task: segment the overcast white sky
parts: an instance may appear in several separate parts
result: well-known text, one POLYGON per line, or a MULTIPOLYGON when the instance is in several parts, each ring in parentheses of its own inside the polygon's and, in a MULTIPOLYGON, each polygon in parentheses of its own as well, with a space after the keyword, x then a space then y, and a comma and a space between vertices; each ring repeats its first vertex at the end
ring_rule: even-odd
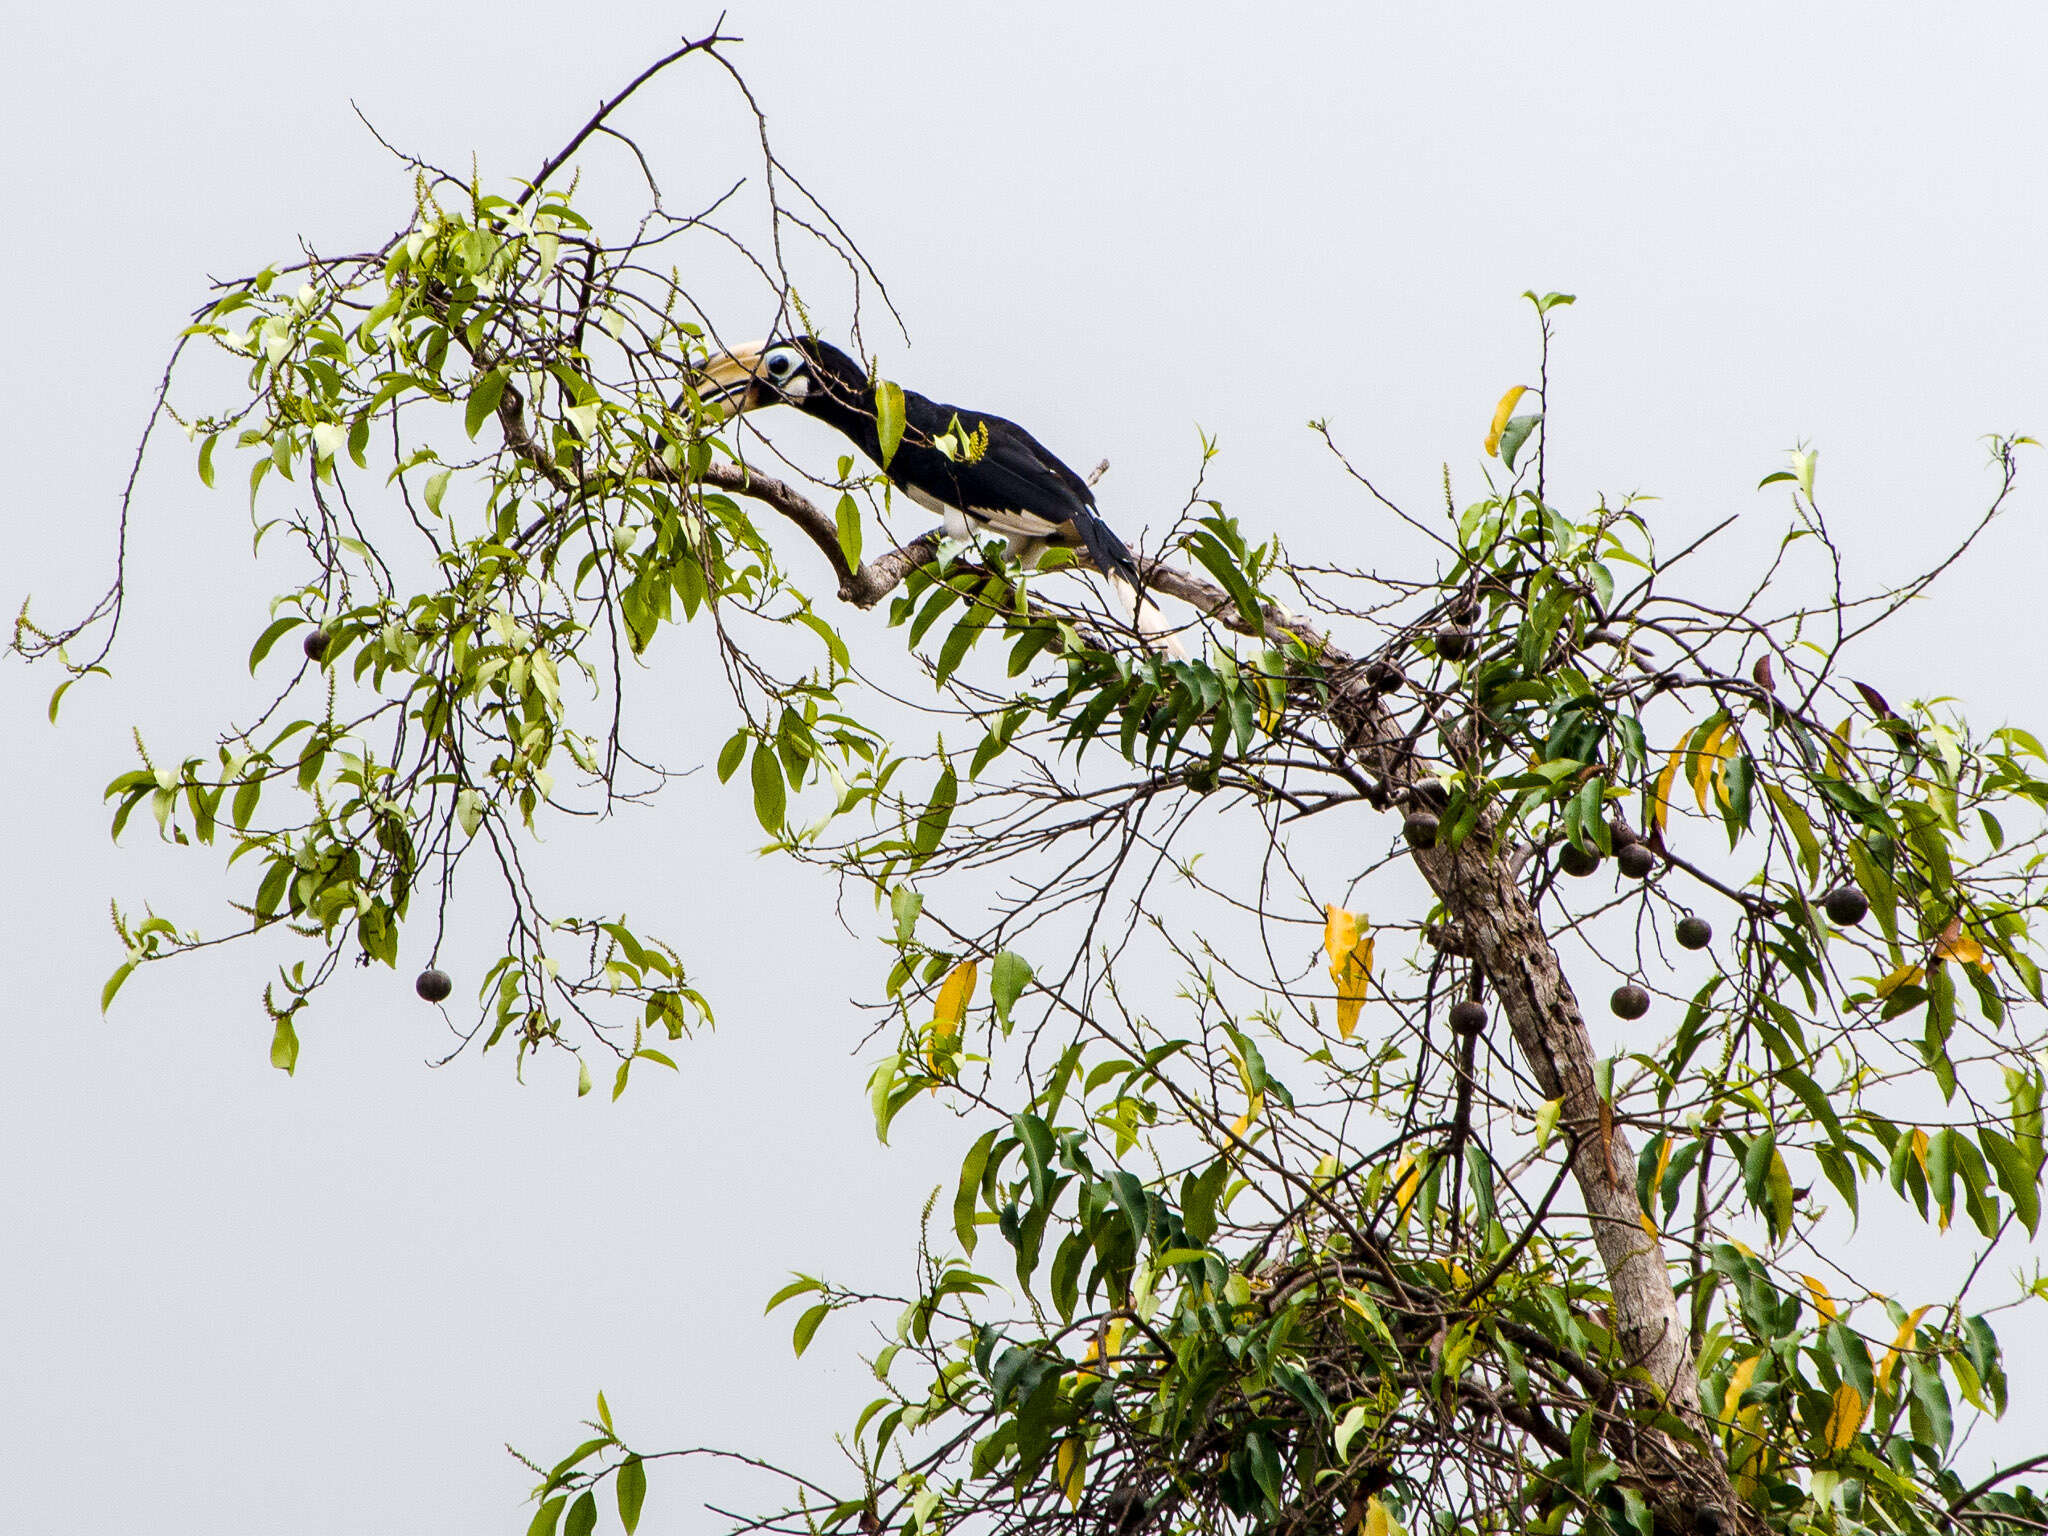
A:
MULTIPOLYGON (((1112 458, 1104 510, 1127 533, 1171 519, 1193 465, 1198 422, 1223 441, 1211 486, 1252 529, 1279 528, 1297 553, 1364 565, 1401 546, 1303 430, 1319 415, 1394 494, 1429 507, 1444 459, 1469 487, 1492 402, 1532 367, 1524 287, 1575 290, 1553 369, 1553 483, 1565 499, 1647 490, 1675 534, 1740 511, 1767 542, 1782 511, 1752 489, 1797 439, 1822 448, 1820 486, 1863 581, 1904 574, 1983 502, 1983 432, 2048 429, 2048 12, 2037 5, 1174 6, 739 4, 728 22, 786 159, 859 236, 909 321, 915 346, 887 340, 891 370, 914 387, 1016 416, 1076 465, 1112 458)), ((8 962, 0 1091, 0 1425, 13 1527, 41 1532, 514 1532, 529 1479, 498 1447, 560 1452, 598 1387, 646 1446, 715 1442, 825 1463, 827 1436, 867 1394, 829 1326, 805 1362, 759 1305, 793 1268, 893 1283, 947 1130, 913 1125, 890 1152, 872 1143, 847 995, 872 989, 875 961, 832 921, 828 890, 751 859, 751 816, 702 776, 633 826, 555 842, 564 878, 684 939, 722 1027, 681 1051, 682 1078, 579 1102, 553 1066, 521 1088, 497 1058, 426 1070, 444 1037, 401 979, 355 977, 311 1022, 296 1080, 268 1068, 255 957, 143 975, 102 1022, 110 895, 210 925, 208 857, 108 843, 99 787, 129 764, 128 727, 181 744, 245 701, 239 664, 262 609, 240 496, 203 494, 179 451, 150 472, 133 538, 134 602, 114 681, 75 691, 57 730, 41 720, 51 678, 0 669, 0 937, 8 962)), ((14 298, 0 412, 8 469, 0 600, 58 618, 103 582, 120 479, 168 344, 205 282, 317 244, 371 244, 402 219, 407 185, 349 111, 353 100, 396 142, 499 182, 532 169, 613 88, 716 10, 670 5, 666 4, 40 5, 9 17, 6 291, 14 298)), ((2042 724, 2043 462, 2013 515, 1868 664, 1890 694, 1965 693, 1979 721, 2042 724)), ((726 96, 682 86, 633 119, 685 183, 722 187, 726 96)), ((645 1530, 711 1530, 683 1477, 657 1478, 645 1530)), ((2006 1339, 2030 1380, 2048 1349, 2038 1332, 2006 1339)))

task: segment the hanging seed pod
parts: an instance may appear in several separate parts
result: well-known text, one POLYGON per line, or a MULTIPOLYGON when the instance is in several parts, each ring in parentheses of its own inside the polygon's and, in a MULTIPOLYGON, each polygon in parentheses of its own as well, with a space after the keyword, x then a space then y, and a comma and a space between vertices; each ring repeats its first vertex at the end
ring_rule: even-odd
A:
POLYGON ((1846 927, 1858 925, 1869 912, 1869 903, 1862 891, 1854 885, 1844 885, 1828 892, 1822 899, 1822 905, 1830 920, 1837 925, 1846 927))
POLYGON ((1581 878, 1588 876, 1595 872, 1603 861, 1598 853, 1567 842, 1560 850, 1557 859, 1558 867, 1566 874, 1581 878))

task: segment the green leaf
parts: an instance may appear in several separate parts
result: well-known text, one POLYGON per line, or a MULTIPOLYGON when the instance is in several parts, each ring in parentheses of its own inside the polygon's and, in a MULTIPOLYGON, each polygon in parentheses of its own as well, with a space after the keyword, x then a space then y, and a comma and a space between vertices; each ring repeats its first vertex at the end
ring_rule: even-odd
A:
POLYGON ((1977 1138, 1999 1186, 2012 1202, 2016 1213, 2031 1234, 2037 1233, 2041 1214, 2040 1195, 2036 1173, 2028 1167, 2028 1159, 2018 1146, 2000 1133, 1988 1127, 1979 1127, 1977 1138))
POLYGON ((1189 1238, 1196 1243, 1206 1245, 1216 1230, 1219 1199, 1230 1172, 1230 1165, 1227 1160, 1219 1158, 1200 1174, 1189 1174, 1183 1181, 1181 1194, 1183 1224, 1189 1238))
POLYGON ((891 911, 895 926, 895 942, 899 947, 909 945, 914 937, 917 922, 923 903, 922 895, 906 885, 897 887, 891 894, 891 911))
POLYGON ((1766 780, 1764 786, 1766 794, 1793 838, 1810 881, 1819 879, 1820 849, 1809 818, 1803 808, 1777 783, 1766 780))
POLYGON ((991 980, 991 994, 996 1014, 1006 1030, 1011 1026, 1011 1011, 1033 974, 1030 964, 1014 952, 1006 949, 998 954, 993 965, 991 980))
POLYGON ((277 1019, 272 1043, 270 1049, 270 1061, 272 1066, 291 1075, 295 1074, 295 1068, 299 1053, 299 1044, 290 1016, 286 1015, 277 1019))
POLYGON ((878 380, 875 386, 877 425, 881 465, 886 470, 899 446, 905 429, 904 397, 900 386, 889 380, 878 380))
POLYGON ((439 515, 442 502, 452 475, 452 469, 441 469, 429 477, 425 483, 423 494, 425 503, 431 514, 439 515))
POLYGON ((1543 418, 1542 413, 1514 416, 1502 430, 1499 447, 1502 460, 1512 471, 1516 455, 1543 418))
POLYGON ((257 639, 250 653, 248 665, 252 675, 278 639, 295 627, 305 624, 306 620, 296 615, 289 615, 270 624, 257 639))
POLYGON ((563 1527, 563 1536, 590 1536, 595 1529, 597 1521, 597 1509, 593 1490, 586 1489, 578 1495, 571 1507, 563 1527))
POLYGON ((1264 633, 1263 609, 1255 593, 1221 541, 1208 533, 1192 534, 1183 540, 1183 545, 1217 580, 1228 592, 1241 618, 1261 637, 1264 633))
POLYGON ((947 830, 957 799, 957 776, 949 763, 942 771, 925 811, 918 821, 913 838, 913 845, 918 855, 927 856, 936 851, 947 830))
POLYGON ((764 1315, 771 1313, 782 1304, 795 1296, 824 1289, 824 1283, 816 1278, 800 1275, 796 1279, 783 1287, 772 1296, 764 1308, 764 1315))
POLYGON ((763 828, 771 834, 781 834, 786 814, 786 795, 782 770, 773 746, 765 742, 757 745, 752 757, 751 778, 756 816, 763 828))
POLYGON ((830 1302, 821 1302, 809 1308, 799 1319, 792 1334, 794 1353, 799 1357, 804 1353, 821 1323, 832 1309, 830 1302))
POLYGON ((861 565, 862 529, 859 506, 851 494, 842 494, 837 504, 836 523, 839 547, 848 566, 857 571, 861 565))
POLYGON ((483 422, 495 412, 507 386, 508 376, 502 368, 493 368, 475 383, 465 411, 465 430, 468 437, 474 439, 483 422))
POLYGON ((561 1513, 568 1501, 567 1495, 557 1495, 543 1502, 529 1525, 527 1536, 554 1536, 561 1513))
POLYGON ((717 773, 721 783, 729 782, 732 776, 745 756, 747 746, 752 737, 746 729, 740 729, 725 745, 720 754, 717 764, 717 773))
POLYGON ((136 967, 136 962, 130 961, 118 966, 103 987, 101 1002, 102 1014, 106 1013, 115 995, 128 977, 136 967))
POLYGON ((976 1216, 979 1192, 992 1147, 1003 1128, 996 1125, 984 1133, 976 1142, 963 1162, 952 1208, 954 1229, 965 1254, 972 1257, 978 1237, 976 1216))
POLYGON ((617 1506, 621 1523, 628 1536, 633 1536, 639 1522, 647 1491, 647 1480, 644 1464, 639 1456, 635 1455, 627 1458, 620 1466, 616 1481, 617 1506))

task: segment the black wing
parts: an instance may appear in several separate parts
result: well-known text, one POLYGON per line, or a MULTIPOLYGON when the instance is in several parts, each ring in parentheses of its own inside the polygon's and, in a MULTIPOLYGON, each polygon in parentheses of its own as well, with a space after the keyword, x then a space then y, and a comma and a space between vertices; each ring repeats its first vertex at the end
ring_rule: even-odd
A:
POLYGON ((1120 574, 1135 584, 1138 576, 1129 550, 1098 515, 1092 490, 1081 477, 1016 422, 938 403, 906 393, 906 434, 888 472, 892 481, 921 491, 1004 534, 1048 539, 1084 548, 1100 569, 1120 574), (939 435, 953 430, 955 421, 968 434, 986 433, 986 445, 978 458, 955 460, 928 444, 939 435))

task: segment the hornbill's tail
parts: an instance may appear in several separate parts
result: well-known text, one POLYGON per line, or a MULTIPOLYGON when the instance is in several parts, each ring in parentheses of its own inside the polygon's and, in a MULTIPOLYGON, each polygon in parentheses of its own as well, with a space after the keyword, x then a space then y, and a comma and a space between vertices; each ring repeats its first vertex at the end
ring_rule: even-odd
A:
POLYGON ((1115 591, 1133 625, 1148 648, 1156 648, 1176 660, 1189 660, 1188 650, 1156 604, 1141 595, 1141 579, 1133 557, 1118 535, 1099 517, 1090 512, 1076 517, 1077 532, 1087 553, 1115 591))

